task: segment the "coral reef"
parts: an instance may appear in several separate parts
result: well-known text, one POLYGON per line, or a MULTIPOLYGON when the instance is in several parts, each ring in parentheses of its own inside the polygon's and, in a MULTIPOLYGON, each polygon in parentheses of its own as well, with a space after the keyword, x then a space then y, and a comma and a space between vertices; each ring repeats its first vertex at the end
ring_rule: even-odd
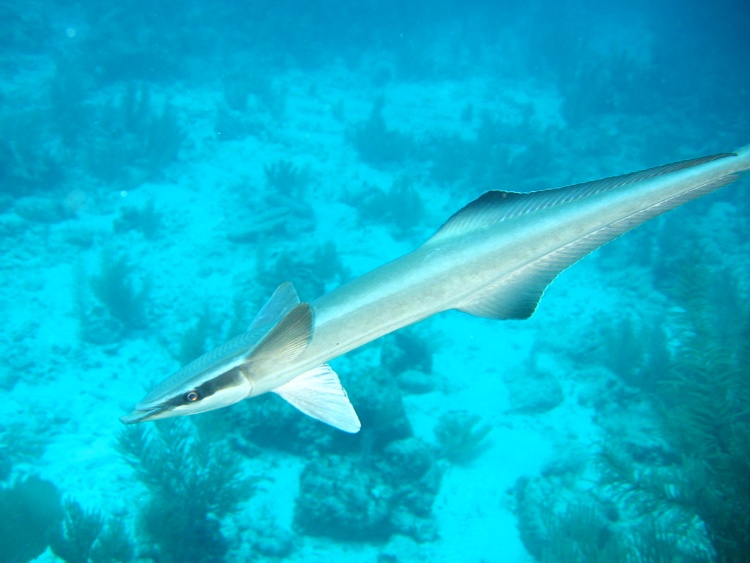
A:
POLYGON ((394 376, 400 389, 406 393, 411 393, 417 395, 434 391, 438 384, 438 377, 432 373, 432 357, 435 352, 436 343, 441 336, 434 333, 425 332, 423 328, 407 328, 393 334, 386 336, 380 349, 380 363, 383 368, 394 376))
POLYGON ((683 312, 677 321, 681 328, 679 343, 671 369, 660 376, 655 400, 660 410, 667 439, 682 456, 683 462, 680 472, 685 483, 682 493, 687 497, 689 507, 702 519, 719 561, 742 561, 750 551, 750 517, 746 509, 750 501, 750 383, 747 376, 750 365, 750 310, 747 306, 747 295, 733 275, 725 270, 713 273, 694 267, 685 270, 675 291, 683 312))
POLYGON ((305 188, 309 181, 309 174, 301 170, 290 161, 281 159, 274 162, 269 165, 265 165, 263 169, 265 175, 267 188, 288 197, 302 197, 305 188))
MULTIPOLYGON (((645 3, 451 2, 260 0, 256 2, 7 0, 0 3, 0 227, 4 325, 0 385, 8 404, 0 428, 0 563, 20 563, 36 557, 69 561, 230 561, 335 558, 334 553, 378 561, 503 560, 510 536, 496 527, 511 498, 488 498, 456 526, 450 503, 465 492, 460 477, 481 474, 498 416, 512 440, 525 431, 578 456, 561 455, 515 489, 521 534, 531 554, 541 561, 749 561, 750 429, 747 271, 725 274, 717 264, 747 265, 750 197, 739 185, 658 221, 588 263, 622 298, 607 320, 581 329, 575 303, 554 307, 542 333, 557 369, 503 372, 513 409, 483 420, 473 414, 472 397, 489 402, 489 394, 460 393, 465 411, 454 411, 456 396, 408 396, 456 387, 433 373, 434 334, 409 329, 334 361, 364 425, 360 435, 345 435, 305 416, 272 394, 190 420, 219 428, 226 441, 214 442, 190 425, 148 425, 122 438, 137 478, 128 479, 107 452, 100 418, 141 384, 129 372, 157 378, 166 347, 182 364, 246 328, 261 299, 290 278, 304 300, 314 299, 350 277, 331 236, 359 272, 383 253, 392 255, 429 235, 426 226, 487 189, 539 189, 747 144, 750 74, 747 69, 748 12, 740 2, 645 3), (280 495, 265 499, 273 514, 230 513, 254 488, 237 484, 255 463, 279 480, 280 495), (445 542, 422 545, 436 537, 432 506, 445 466, 455 478, 446 492, 445 542), (295 517, 298 534, 289 530, 292 468, 305 467, 295 517), (186 308, 184 292, 198 283, 213 301, 186 308), (675 271, 706 256, 714 272, 690 268, 675 289, 675 271), (80 318, 79 341, 71 334, 70 285, 80 318), (574 343, 557 330, 564 322, 585 336, 574 343), (58 488, 78 496, 61 507, 58 488), (33 466, 52 482, 22 475, 33 466), (494 541, 475 542, 481 524, 494 541), (197 312, 179 328, 181 309, 197 312), (240 294, 233 319, 227 299, 240 294), (138 271, 145 255, 155 271, 138 271), (236 454, 263 458, 238 462, 236 454)), ((504 358, 520 352, 538 327, 533 320, 497 346, 504 358)), ((542 456, 532 438, 520 461, 498 471, 501 480, 542 456)), ((579 295, 585 284, 572 283, 557 294, 579 295)), ((481 362, 494 346, 489 340, 476 352, 481 362)), ((440 357, 452 373, 461 359, 440 357)), ((450 315, 434 322, 455 329, 450 315)))
POLYGON ((96 510, 85 510, 77 501, 67 498, 64 502, 64 516, 62 524, 51 537, 50 546, 55 555, 68 563, 131 563, 135 557, 135 547, 121 520, 112 518, 106 521, 104 517, 96 510))
POLYGON ((295 286, 299 295, 304 299, 312 299, 324 294, 330 282, 343 283, 348 276, 348 270, 344 267, 335 245, 331 240, 316 246, 310 253, 302 253, 304 257, 297 257, 300 253, 282 252, 273 263, 267 263, 261 259, 258 268, 258 276, 259 286, 265 289, 265 294, 270 295, 282 281, 291 281, 295 286))
POLYGON ((414 149, 415 142, 409 135, 389 128, 386 124, 383 114, 385 99, 381 96, 376 99, 371 110, 369 118, 365 121, 352 127, 348 134, 348 138, 363 161, 375 167, 386 168, 401 163, 411 155, 414 149))
POLYGON ((129 563, 135 559, 135 547, 122 522, 114 518, 110 518, 107 522, 103 530, 99 535, 90 552, 90 558, 92 563, 129 563))
POLYGON ((206 306, 198 315, 192 324, 183 331, 180 341, 179 349, 174 356, 181 365, 185 365, 208 351, 210 347, 208 343, 211 341, 211 337, 217 333, 217 324, 213 319, 209 308, 206 306))
POLYGON ((119 100, 99 107, 98 128, 91 133, 86 150, 90 171, 96 177, 108 183, 135 183, 159 175, 169 163, 176 159, 185 137, 174 108, 167 102, 163 104, 161 111, 154 109, 150 91, 147 87, 129 83, 119 100))
POLYGON ((3 191, 16 197, 54 191, 64 180, 64 167, 60 153, 51 146, 50 137, 44 115, 39 112, 19 111, 10 116, 0 116, 0 131, 2 135, 0 142, 0 179, 3 183, 3 191))
POLYGON ((389 517, 391 508, 390 501, 393 494, 388 488, 383 476, 376 472, 363 467, 351 458, 338 456, 325 456, 310 462, 305 468, 300 478, 300 491, 295 508, 295 524, 304 533, 329 536, 349 540, 377 540, 386 538, 393 532, 389 517))
POLYGON ((163 214, 157 210, 153 199, 149 199, 147 203, 140 207, 132 206, 123 207, 120 211, 120 216, 113 221, 113 229, 115 233, 121 233, 133 230, 141 232, 146 239, 152 240, 157 237, 162 227, 163 221, 163 214))
POLYGON ((527 369, 521 370, 508 370, 503 375, 503 380, 507 388, 511 407, 510 411, 526 414, 539 414, 547 412, 559 406, 564 400, 564 395, 561 384, 553 374, 536 366, 531 358, 525 365, 527 369))
POLYGON ((404 393, 417 395, 429 393, 435 390, 438 386, 438 380, 436 375, 413 369, 408 369, 397 374, 397 380, 399 387, 404 393))
POLYGON ((53 199, 37 196, 19 198, 15 201, 14 210, 17 215, 31 222, 46 224, 54 224, 68 219, 70 215, 65 205, 57 199, 53 199))
POLYGON ((402 239, 411 235, 420 225, 424 219, 425 211, 421 195, 411 179, 405 176, 401 176, 394 181, 390 189, 386 191, 376 186, 365 183, 358 190, 346 194, 344 201, 357 209, 361 222, 366 223, 386 224, 390 227, 395 238, 402 239))
POLYGON ((295 525, 304 533, 341 539, 374 541, 383 540, 396 533, 413 537, 418 541, 430 541, 436 537, 436 531, 430 519, 432 504, 439 489, 442 471, 435 463, 436 457, 431 448, 416 438, 409 438, 390 443, 384 450, 383 455, 363 463, 352 457, 332 456, 321 457, 307 464, 300 478, 300 493, 295 504, 295 525))
POLYGON ((301 413, 277 397, 264 396, 243 403, 243 407, 235 410, 232 417, 237 419, 233 427, 238 428, 243 438, 249 443, 308 456, 332 453, 346 453, 363 457, 381 454, 384 447, 392 441, 406 438, 412 435, 411 425, 406 417, 400 390, 392 375, 387 370, 370 368, 343 381, 364 428, 356 435, 345 434, 310 418, 301 413))
MULTIPOLYGON (((750 359, 747 336, 750 332, 750 311, 746 305, 746 292, 736 275, 726 271, 712 271, 694 264, 683 268, 671 293, 679 306, 671 319, 674 341, 668 345, 663 336, 641 346, 637 336, 625 337, 611 345, 623 348, 614 355, 626 364, 612 367, 626 382, 646 390, 649 409, 642 407, 636 416, 655 417, 656 430, 639 437, 635 428, 611 437, 599 456, 594 473, 598 486, 584 493, 564 485, 576 481, 551 471, 538 481, 520 480, 517 486, 517 512, 522 539, 530 552, 540 561, 746 561, 750 548, 750 525, 746 508, 750 502, 750 385, 747 376, 750 359)), ((622 338, 622 332, 611 332, 609 338, 622 338)))
POLYGON ((249 207, 248 211, 252 213, 253 221, 240 221, 230 227, 227 233, 227 237, 230 241, 240 243, 255 243, 282 238, 299 238, 303 233, 312 231, 315 227, 315 217, 312 205, 302 200, 276 193, 265 196, 262 201, 249 207))
POLYGON ((466 464, 478 458, 488 447, 487 437, 493 428, 489 424, 481 424, 481 418, 464 411, 449 411, 441 416, 434 430, 440 456, 456 464, 466 464))
POLYGON ((250 541, 251 550, 255 557, 262 556, 274 560, 284 560, 292 555, 296 546, 295 537, 293 534, 278 527, 255 528, 254 534, 250 541))
MULTIPOLYGON (((0 424, 0 482, 10 475, 14 465, 21 463, 29 463, 39 459, 43 454, 50 439, 49 423, 44 421, 30 422, 15 421, 7 424, 0 424)), ((18 382, 17 375, 13 375, 13 383, 18 382)), ((12 387, 2 389, 9 392, 12 387)), ((9 367, 13 369, 11 363, 9 367)))
POLYGON ((629 317, 609 320, 602 324, 602 338, 606 344, 594 347, 594 354, 599 357, 600 362, 629 385, 646 390, 653 390, 656 379, 652 374, 665 372, 668 368, 671 359, 671 355, 663 326, 635 322, 629 317))
POLYGON ((118 436, 118 449, 134 470, 136 476, 149 490, 150 498, 140 510, 139 516, 141 531, 152 543, 159 560, 170 562, 194 562, 198 563, 223 561, 230 544, 221 532, 220 519, 235 510, 239 504, 253 494, 256 480, 242 475, 240 457, 224 443, 205 434, 198 436, 193 425, 185 421, 168 420, 156 424, 155 430, 148 430, 143 426, 129 426, 118 436))
POLYGON ((278 397, 269 394, 245 402, 231 414, 241 440, 254 446, 245 445, 245 449, 250 450, 255 446, 277 450, 281 450, 304 456, 318 455, 322 452, 330 452, 343 448, 350 449, 356 438, 329 427, 303 414, 278 397))
POLYGON ((407 418, 401 391, 394 375, 388 370, 381 367, 359 370, 351 375, 351 380, 347 387, 352 403, 356 409, 362 424, 359 441, 360 456, 379 455, 388 444, 394 441, 411 437, 413 433, 411 424, 407 418))
POLYGON ((359 371, 345 384, 364 427, 357 435, 348 435, 306 417, 276 397, 266 396, 245 403, 245 409, 235 409, 232 426, 240 430, 247 450, 253 444, 303 455, 309 460, 300 478, 300 492, 295 503, 295 526, 304 534, 325 536, 350 541, 379 541, 396 534, 407 535, 419 541, 432 541, 437 533, 431 516, 432 504, 440 486, 443 466, 434 447, 412 436, 411 427, 405 413, 400 390, 392 374, 383 368, 359 371))
POLYGON ((433 357, 435 350, 432 336, 420 336, 421 329, 407 328, 384 338, 381 350, 381 363, 384 368, 395 374, 400 374, 408 370, 416 370, 428 374, 432 373, 433 357))
POLYGON ((14 481, 11 485, 0 487, 0 513, 4 515, 0 520, 0 563, 25 563, 34 559, 44 552, 60 524, 63 516, 59 490, 52 483, 32 475, 14 481))
POLYGON ((60 558, 69 563, 87 563, 94 543, 104 527, 104 521, 101 515, 96 511, 85 510, 79 503, 71 499, 66 499, 64 503, 64 510, 65 514, 61 528, 58 534, 52 538, 51 545, 52 551, 60 558))
POLYGON ((710 553, 698 527, 688 521, 651 513, 645 508, 631 512, 631 507, 619 508, 620 504, 616 496, 610 496, 611 490, 566 490, 560 480, 520 478, 515 487, 516 511, 520 536, 528 551, 541 563, 610 562, 634 563, 644 561, 663 563, 678 561, 711 561, 710 553))
POLYGON ((87 102, 87 97, 91 92, 91 84, 87 73, 88 69, 83 66, 80 61, 68 56, 63 56, 56 61, 56 70, 50 81, 49 87, 50 121, 54 131, 58 133, 65 146, 78 148, 90 131, 90 127, 87 122, 93 107, 87 102))
MULTIPOLYGON (((100 274, 91 277, 91 286, 93 293, 110 318, 118 323, 121 332, 128 332, 144 327, 147 321, 147 306, 149 290, 149 285, 144 279, 139 282, 134 279, 135 269, 129 259, 123 255, 115 256, 102 254, 100 274)), ((84 330, 84 337, 90 335, 90 331, 85 330, 92 314, 97 315, 95 308, 93 312, 86 310, 82 310, 82 326, 84 330)))
POLYGON ((473 137, 468 138, 452 133, 432 133, 422 145, 421 150, 424 158, 431 163, 430 178, 440 185, 459 185, 469 184, 475 188, 523 190, 535 186, 535 179, 548 173, 556 168, 556 161, 551 151, 556 144, 553 140, 557 130, 551 127, 542 129, 535 119, 533 107, 529 105, 517 105, 511 114, 501 117, 488 110, 481 112, 473 137))
POLYGON ((241 71, 226 74, 222 79, 223 87, 223 102, 218 105, 215 123, 217 138, 222 141, 240 140, 252 135, 265 140, 273 136, 272 126, 274 121, 282 121, 286 108, 286 88, 278 81, 271 77, 273 71, 269 69, 257 69, 253 72, 241 71), (252 96, 253 102, 249 102, 252 96))

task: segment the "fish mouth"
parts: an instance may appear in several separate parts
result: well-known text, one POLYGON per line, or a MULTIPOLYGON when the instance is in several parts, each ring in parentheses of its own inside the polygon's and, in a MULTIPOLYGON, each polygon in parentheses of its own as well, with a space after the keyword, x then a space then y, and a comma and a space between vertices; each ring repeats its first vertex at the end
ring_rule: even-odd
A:
POLYGON ((152 420, 159 417, 158 415, 162 413, 166 410, 164 407, 158 406, 147 408, 137 406, 130 414, 120 417, 120 421, 125 424, 133 424, 152 420))

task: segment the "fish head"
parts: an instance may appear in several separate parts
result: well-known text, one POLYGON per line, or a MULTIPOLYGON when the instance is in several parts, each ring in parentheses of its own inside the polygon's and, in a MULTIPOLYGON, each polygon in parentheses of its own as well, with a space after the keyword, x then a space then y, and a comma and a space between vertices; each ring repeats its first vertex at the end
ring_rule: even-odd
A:
POLYGON ((240 368, 236 367, 222 373, 201 373, 186 379, 179 372, 151 390, 134 408, 133 412, 120 418, 123 423, 130 424, 172 417, 192 415, 228 406, 249 396, 252 392, 252 384, 248 378, 244 376, 240 368))

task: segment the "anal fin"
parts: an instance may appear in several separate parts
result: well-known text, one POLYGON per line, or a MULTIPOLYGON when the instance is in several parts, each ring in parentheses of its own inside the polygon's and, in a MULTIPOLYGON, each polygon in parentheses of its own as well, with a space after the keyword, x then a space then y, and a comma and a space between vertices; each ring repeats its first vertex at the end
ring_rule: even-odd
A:
POLYGON ((361 424, 355 411, 349 400, 346 392, 341 384, 337 375, 326 363, 298 376, 292 380, 273 391, 303 413, 343 431, 350 433, 356 433, 361 429, 361 424))

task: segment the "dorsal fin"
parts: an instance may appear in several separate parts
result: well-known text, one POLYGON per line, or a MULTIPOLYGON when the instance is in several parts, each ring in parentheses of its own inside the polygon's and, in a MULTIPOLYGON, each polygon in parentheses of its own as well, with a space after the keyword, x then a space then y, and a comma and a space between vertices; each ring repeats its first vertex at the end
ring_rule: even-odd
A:
POLYGON ((298 304, 273 326, 254 348, 252 352, 247 358, 259 372, 271 371, 279 365, 293 361, 302 353, 307 346, 312 336, 314 318, 312 310, 308 303, 303 302, 298 304))
POLYGON ((495 190, 486 192, 450 217, 425 244, 440 241, 532 212, 581 199, 595 194, 613 190, 617 188, 730 156, 737 156, 733 153, 723 153, 660 166, 641 171, 589 182, 547 190, 525 193, 495 190))
POLYGON ((255 317, 248 328, 247 332, 254 332, 264 327, 270 327, 275 324, 296 306, 300 303, 298 295, 292 283, 290 282, 283 282, 275 291, 255 317))
POLYGON ((497 319, 526 319, 532 315, 547 286, 564 270, 591 252, 648 220, 691 200, 716 190, 738 179, 740 174, 729 174, 697 187, 676 197, 666 200, 613 222, 554 251, 514 271, 510 276, 502 278, 497 284, 486 287, 456 308, 461 311, 478 316, 497 319))

